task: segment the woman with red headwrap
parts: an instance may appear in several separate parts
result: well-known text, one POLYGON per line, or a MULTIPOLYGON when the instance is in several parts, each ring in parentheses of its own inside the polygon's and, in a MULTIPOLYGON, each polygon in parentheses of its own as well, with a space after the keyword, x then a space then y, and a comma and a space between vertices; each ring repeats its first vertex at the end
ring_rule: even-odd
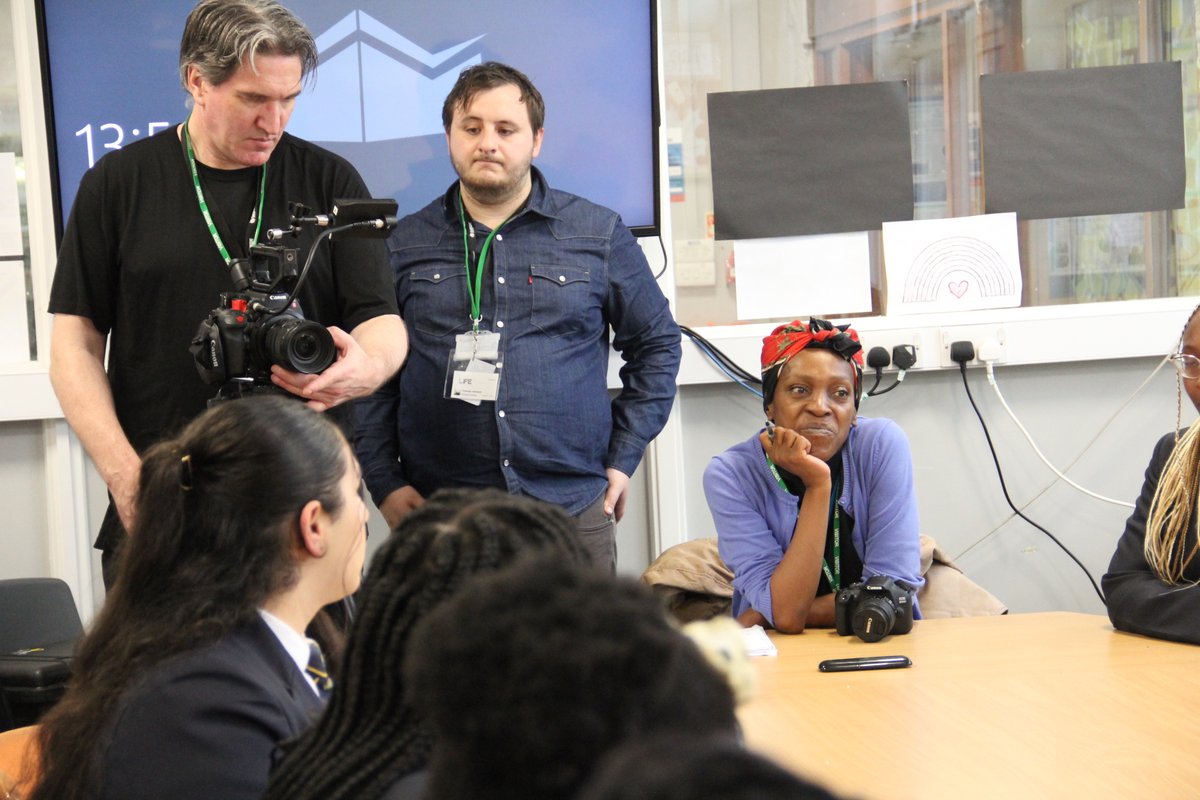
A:
POLYGON ((797 321, 776 328, 764 341, 762 353, 763 400, 768 427, 712 459, 704 474, 705 495, 716 525, 720 555, 734 573, 733 613, 743 625, 762 624, 790 634, 809 627, 833 627, 835 618, 834 598, 838 589, 880 574, 920 588, 919 530, 910 451, 906 437, 894 421, 856 416, 862 389, 862 354, 855 330, 814 318, 807 324, 797 321))

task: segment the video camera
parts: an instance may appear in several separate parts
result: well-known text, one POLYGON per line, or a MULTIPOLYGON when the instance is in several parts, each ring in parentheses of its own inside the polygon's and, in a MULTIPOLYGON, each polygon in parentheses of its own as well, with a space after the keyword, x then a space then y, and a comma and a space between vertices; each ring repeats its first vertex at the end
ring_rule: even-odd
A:
POLYGON ((267 239, 275 242, 286 236, 298 236, 303 228, 313 226, 326 228, 311 245, 304 266, 300 270, 298 250, 277 245, 255 245, 246 259, 232 259, 229 265, 234 291, 220 294, 220 303, 200 324, 189 348, 203 380, 220 388, 210 404, 255 393, 281 391, 270 382, 271 365, 306 374, 320 373, 335 361, 338 354, 331 334, 321 323, 306 319, 296 298, 320 242, 335 233, 360 237, 384 238, 396 223, 397 202, 393 200, 352 199, 336 200, 331 214, 311 216, 306 206, 290 203, 291 227, 267 231, 267 239))

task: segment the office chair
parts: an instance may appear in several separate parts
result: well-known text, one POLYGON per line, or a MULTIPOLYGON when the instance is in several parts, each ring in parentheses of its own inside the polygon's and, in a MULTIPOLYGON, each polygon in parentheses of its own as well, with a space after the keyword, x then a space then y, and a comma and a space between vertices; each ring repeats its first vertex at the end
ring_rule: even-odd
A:
POLYGON ((82 624, 69 586, 61 580, 52 578, 18 579, 0 580, 0 654, 7 654, 21 649, 74 640, 83 632, 82 624))
POLYGON ((0 732, 19 725, 30 725, 61 696, 70 673, 70 654, 83 629, 70 589, 64 581, 50 578, 0 580, 0 732))

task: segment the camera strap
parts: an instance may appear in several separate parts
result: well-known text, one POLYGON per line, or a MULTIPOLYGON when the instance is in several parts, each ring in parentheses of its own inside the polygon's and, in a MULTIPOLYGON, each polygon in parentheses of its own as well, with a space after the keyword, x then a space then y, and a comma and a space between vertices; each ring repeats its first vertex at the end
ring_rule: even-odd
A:
MULTIPOLYGON (((841 587, 840 530, 840 509, 838 503, 842 485, 840 476, 832 488, 830 502, 830 515, 832 523, 833 537, 833 565, 832 570, 826 558, 822 557, 822 570, 833 592, 838 592, 841 587)), ((791 492, 780 474, 778 467, 774 464, 764 450, 764 455, 767 464, 775 480, 782 490, 790 494, 791 492)))
MULTIPOLYGON (((227 265, 233 261, 222 239, 212 216, 202 188, 189 130, 190 117, 183 125, 183 141, 189 168, 201 213, 219 252, 227 265)), ((267 173, 267 164, 263 163, 261 170, 258 200, 251 213, 250 223, 255 225, 253 237, 250 242, 250 248, 257 244, 261 233, 267 173)))

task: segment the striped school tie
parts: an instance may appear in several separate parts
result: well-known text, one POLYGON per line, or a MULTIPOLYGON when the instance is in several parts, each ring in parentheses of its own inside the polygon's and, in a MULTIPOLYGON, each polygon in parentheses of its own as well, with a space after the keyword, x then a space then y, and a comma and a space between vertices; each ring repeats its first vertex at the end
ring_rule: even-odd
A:
POLYGON ((309 652, 309 659, 305 671, 314 684, 321 699, 328 700, 333 688, 333 682, 328 673, 325 660, 319 645, 316 641, 308 638, 309 652))

